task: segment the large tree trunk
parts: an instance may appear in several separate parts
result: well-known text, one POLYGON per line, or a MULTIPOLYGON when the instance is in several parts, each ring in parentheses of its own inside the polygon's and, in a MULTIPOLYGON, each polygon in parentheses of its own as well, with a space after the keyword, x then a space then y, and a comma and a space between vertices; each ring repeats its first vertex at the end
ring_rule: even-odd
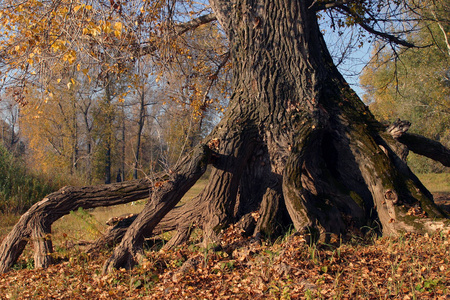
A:
POLYGON ((396 142, 375 119, 335 68, 319 29, 315 12, 309 8, 314 1, 241 1, 232 6, 226 1, 211 1, 212 7, 229 37, 234 70, 234 92, 226 116, 208 138, 217 140, 219 157, 214 166, 208 186, 193 204, 168 215, 167 220, 177 216, 180 226, 170 245, 186 240, 187 229, 195 223, 204 229, 206 242, 215 240, 223 227, 252 210, 259 210, 261 216, 255 234, 262 230, 269 235, 275 230, 269 226, 277 219, 283 224, 286 208, 296 229, 323 238, 345 234, 350 229, 380 224, 378 229, 385 234, 396 234, 401 231, 417 231, 424 227, 407 213, 411 207, 420 206, 429 217, 445 217, 444 213, 435 206, 431 195, 390 147, 396 142), (193 206, 199 208, 193 213, 193 206))

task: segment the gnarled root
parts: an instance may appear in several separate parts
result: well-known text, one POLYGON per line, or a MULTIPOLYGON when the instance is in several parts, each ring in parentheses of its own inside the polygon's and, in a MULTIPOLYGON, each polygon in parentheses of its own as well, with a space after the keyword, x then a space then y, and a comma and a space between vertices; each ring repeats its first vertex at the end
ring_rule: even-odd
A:
POLYGON ((67 214, 80 208, 86 209, 104 206, 109 206, 131 202, 147 198, 151 189, 151 181, 148 179, 137 180, 107 185, 103 185, 86 187, 65 187, 49 195, 45 198, 31 207, 20 219, 9 234, 3 241, 0 247, 0 273, 6 272, 12 267, 19 257, 30 239, 33 241, 35 250, 35 267, 40 268, 46 268, 51 262, 52 245, 51 236, 51 225, 57 220, 67 214))
POLYGON ((172 179, 162 183, 158 188, 155 188, 150 201, 146 204, 143 210, 133 222, 127 231, 120 244, 114 251, 111 257, 105 263, 103 269, 104 274, 112 270, 123 267, 129 269, 139 262, 143 247, 144 238, 150 235, 156 226, 161 220, 181 199, 185 194, 205 172, 211 156, 211 150, 206 146, 200 145, 196 149, 191 157, 186 157, 180 164, 172 179))

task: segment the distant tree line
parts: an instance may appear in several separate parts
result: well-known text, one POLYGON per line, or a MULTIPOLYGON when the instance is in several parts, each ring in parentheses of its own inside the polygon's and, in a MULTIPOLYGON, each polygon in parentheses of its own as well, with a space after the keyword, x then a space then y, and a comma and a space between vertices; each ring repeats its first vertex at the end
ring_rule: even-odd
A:
POLYGON ((14 89, 7 89, 0 102, 1 108, 0 133, 4 146, 16 155, 22 157, 29 167, 50 174, 64 174, 68 179, 72 178, 75 184, 109 183, 137 178, 170 169, 186 153, 209 131, 218 114, 219 106, 198 113, 197 109, 180 101, 176 102, 173 98, 186 96, 186 87, 169 80, 183 80, 172 75, 162 76, 155 83, 156 72, 149 62, 139 62, 130 66, 120 77, 110 75, 94 80, 88 74, 102 71, 96 70, 86 70, 84 75, 74 70, 61 72, 61 77, 52 81, 52 91, 44 96, 39 88, 28 88, 24 98, 28 105, 22 105, 14 98, 14 89))
MULTIPOLYGON (((370 63, 364 70, 360 80, 365 92, 364 99, 378 119, 387 123, 391 123, 397 118, 410 121, 412 125, 409 131, 435 139, 450 148, 450 18, 450 1, 441 1, 431 1, 429 5, 418 9, 411 10, 409 14, 411 19, 417 21, 410 23, 411 29, 404 37, 413 43, 420 43, 425 46, 418 48, 407 48, 399 50, 382 44, 375 44, 370 63)), ((418 155, 410 154, 408 163, 413 170, 420 173, 437 172, 449 172, 450 170, 439 163, 418 155)), ((415 2, 411 1, 410 5, 414 7, 415 2)))

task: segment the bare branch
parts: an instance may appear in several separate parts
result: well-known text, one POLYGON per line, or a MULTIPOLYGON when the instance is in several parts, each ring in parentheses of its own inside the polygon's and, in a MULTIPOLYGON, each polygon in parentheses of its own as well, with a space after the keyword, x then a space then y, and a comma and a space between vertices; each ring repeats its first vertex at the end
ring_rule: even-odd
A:
POLYGON ((227 63, 230 57, 230 52, 226 52, 223 56, 223 58, 219 65, 218 64, 216 72, 210 75, 209 78, 210 82, 204 94, 204 96, 202 102, 202 106, 205 106, 206 104, 207 98, 210 91, 215 81, 216 81, 221 70, 227 63))
MULTIPOLYGON (((185 23, 181 23, 174 26, 174 30, 173 37, 181 36, 188 31, 195 29, 201 25, 209 23, 217 20, 214 13, 210 13, 191 20, 185 23)), ((157 45, 153 42, 143 47, 137 45, 136 52, 141 55, 150 54, 157 50, 157 45)))
POLYGON ((311 9, 317 11, 329 9, 343 6, 344 5, 352 2, 351 0, 333 1, 322 1, 318 2, 318 0, 316 0, 310 5, 309 9, 311 9))
POLYGON ((344 5, 337 5, 337 4, 333 7, 335 7, 347 14, 355 18, 355 22, 368 32, 375 35, 387 40, 392 43, 410 48, 417 47, 417 46, 398 37, 394 35, 384 32, 377 30, 368 24, 366 19, 358 14, 348 7, 344 5))
POLYGON ((192 30, 200 26, 201 25, 209 23, 213 21, 218 20, 217 19, 214 13, 209 13, 211 14, 204 15, 189 21, 188 22, 175 25, 176 35, 181 35, 190 30, 192 30))

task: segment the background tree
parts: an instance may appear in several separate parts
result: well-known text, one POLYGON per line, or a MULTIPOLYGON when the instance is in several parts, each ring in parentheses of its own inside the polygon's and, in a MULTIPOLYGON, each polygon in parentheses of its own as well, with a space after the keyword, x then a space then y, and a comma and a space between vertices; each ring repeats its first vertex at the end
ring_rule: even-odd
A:
MULTIPOLYGON (((373 58, 362 74, 361 81, 366 93, 364 100, 380 121, 387 122, 392 122, 397 118, 412 121, 411 131, 430 137, 450 147, 450 91, 448 81, 448 72, 450 68, 450 50, 447 36, 450 29, 450 24, 448 17, 449 7, 447 1, 430 1, 429 5, 421 9, 416 9, 411 12, 412 17, 420 15, 421 19, 414 23, 418 29, 404 36, 413 43, 420 43, 428 46, 421 48, 404 49, 399 52, 379 44, 373 50, 373 58)), ((420 172, 441 172, 447 169, 441 164, 413 154, 409 162, 413 170, 420 172)))
MULTIPOLYGON (((31 101, 29 106, 24 107, 21 118, 23 136, 33 154, 34 159, 30 159, 29 164, 35 168, 45 172, 56 171, 69 175, 76 174, 79 157, 79 138, 78 107, 79 103, 76 95, 78 87, 70 82, 71 84, 69 90, 66 84, 56 84, 54 87, 54 93, 41 102, 31 101)), ((39 93, 37 90, 30 90, 30 98, 39 93)), ((63 79, 70 80, 71 77, 67 76, 63 79)))
POLYGON ((15 99, 15 93, 14 89, 7 89, 4 94, 4 98, 3 96, 0 103, 0 113, 2 116, 1 121, 1 140, 3 144, 7 149, 13 153, 18 156, 23 154, 24 149, 24 145, 20 138, 19 122, 20 116, 20 110, 21 106, 15 99))

